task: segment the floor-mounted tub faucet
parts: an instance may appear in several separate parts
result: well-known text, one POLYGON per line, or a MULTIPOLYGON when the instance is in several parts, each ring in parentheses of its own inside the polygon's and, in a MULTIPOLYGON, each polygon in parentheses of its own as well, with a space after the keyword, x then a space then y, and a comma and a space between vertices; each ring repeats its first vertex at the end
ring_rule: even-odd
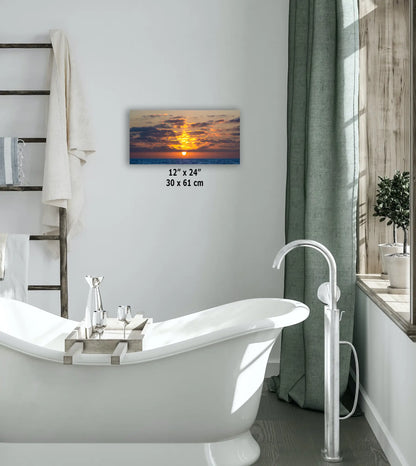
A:
POLYGON ((273 265, 274 268, 279 268, 285 255, 292 250, 298 247, 309 247, 318 251, 324 256, 328 264, 329 270, 329 286, 325 309, 324 325, 325 341, 325 395, 324 406, 325 428, 325 444, 322 453, 323 459, 327 462, 341 462, 342 458, 340 455, 340 439, 339 435, 340 411, 339 398, 340 394, 339 383, 339 332, 340 312, 337 308, 337 301, 339 297, 339 290, 337 286, 337 272, 335 259, 331 253, 325 246, 318 242, 311 240, 295 240, 284 246, 276 255, 273 265))

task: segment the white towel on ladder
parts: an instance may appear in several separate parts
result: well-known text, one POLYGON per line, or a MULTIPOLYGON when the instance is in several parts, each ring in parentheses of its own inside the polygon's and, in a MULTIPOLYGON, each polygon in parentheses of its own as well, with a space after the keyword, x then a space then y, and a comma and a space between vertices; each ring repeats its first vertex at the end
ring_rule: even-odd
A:
POLYGON ((52 30, 50 34, 52 45, 52 56, 53 60, 51 75, 47 138, 45 150, 45 160, 42 201, 45 205, 43 215, 43 223, 49 231, 55 231, 59 226, 59 207, 67 208, 68 230, 68 239, 81 229, 81 218, 84 201, 84 193, 82 179, 81 167, 87 161, 87 156, 95 151, 95 147, 86 105, 74 64, 70 56, 69 44, 64 34, 59 30, 52 30))
POLYGON ((17 300, 27 302, 28 276, 29 244, 29 235, 23 234, 8 234, 5 251, 5 262, 4 279, 0 281, 0 296, 17 300))

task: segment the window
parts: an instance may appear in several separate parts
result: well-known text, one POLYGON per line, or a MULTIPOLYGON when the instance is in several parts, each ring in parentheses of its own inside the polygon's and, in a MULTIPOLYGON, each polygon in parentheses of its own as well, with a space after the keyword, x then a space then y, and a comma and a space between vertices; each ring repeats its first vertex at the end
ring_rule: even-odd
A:
MULTIPOLYGON (((406 0, 375 2, 371 0, 360 0, 360 102, 359 109, 360 159, 359 198, 358 213, 357 258, 358 285, 410 336, 414 330, 412 324, 416 322, 416 313, 413 308, 412 292, 416 290, 412 282, 409 294, 396 294, 387 281, 380 278, 381 268, 379 244, 393 242, 392 227, 373 216, 379 176, 392 178, 396 170, 414 172, 412 164, 416 159, 413 155, 412 106, 414 84, 412 68, 413 36, 412 16, 408 11, 414 9, 413 3, 406 0)), ((412 220, 415 215, 411 215, 410 239, 409 244, 413 244, 412 220)), ((411 186, 411 212, 414 204, 412 200, 415 192, 411 186)), ((416 252, 414 247, 410 247, 411 256, 416 252)), ((402 241, 402 234, 399 230, 398 242, 402 241)), ((415 274, 411 274, 412 280, 416 280, 415 274)))

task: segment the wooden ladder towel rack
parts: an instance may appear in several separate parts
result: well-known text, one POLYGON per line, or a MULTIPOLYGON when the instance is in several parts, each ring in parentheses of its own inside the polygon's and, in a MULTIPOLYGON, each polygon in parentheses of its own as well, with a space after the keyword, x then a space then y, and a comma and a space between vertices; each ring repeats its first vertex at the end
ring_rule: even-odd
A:
MULTIPOLYGON (((30 240, 46 240, 59 241, 60 269, 60 285, 29 285, 27 289, 31 291, 46 290, 60 290, 61 317, 68 318, 68 291, 67 268, 67 214, 65 208, 59 208, 59 235, 30 235, 30 240)), ((51 49, 53 44, 47 43, 0 43, 0 49, 51 49)), ((0 90, 0 95, 6 96, 15 95, 21 96, 34 95, 50 95, 50 90, 0 90)), ((32 186, 8 185, 6 186, 0 186, 0 191, 13 191, 17 192, 28 191, 42 191, 42 186, 32 186)), ((47 138, 30 138, 18 137, 26 143, 45 143, 47 138)))

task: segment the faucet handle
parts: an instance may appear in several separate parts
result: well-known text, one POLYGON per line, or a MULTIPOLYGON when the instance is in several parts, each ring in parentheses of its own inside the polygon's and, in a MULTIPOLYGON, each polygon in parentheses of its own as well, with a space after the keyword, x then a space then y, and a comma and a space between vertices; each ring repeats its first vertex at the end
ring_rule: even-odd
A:
MULTIPOLYGON (((317 296, 318 298, 323 304, 328 305, 330 304, 330 284, 329 282, 325 282, 320 285, 317 292, 317 296)), ((337 285, 337 290, 336 299, 337 303, 340 298, 341 294, 341 292, 338 286, 337 285)))

